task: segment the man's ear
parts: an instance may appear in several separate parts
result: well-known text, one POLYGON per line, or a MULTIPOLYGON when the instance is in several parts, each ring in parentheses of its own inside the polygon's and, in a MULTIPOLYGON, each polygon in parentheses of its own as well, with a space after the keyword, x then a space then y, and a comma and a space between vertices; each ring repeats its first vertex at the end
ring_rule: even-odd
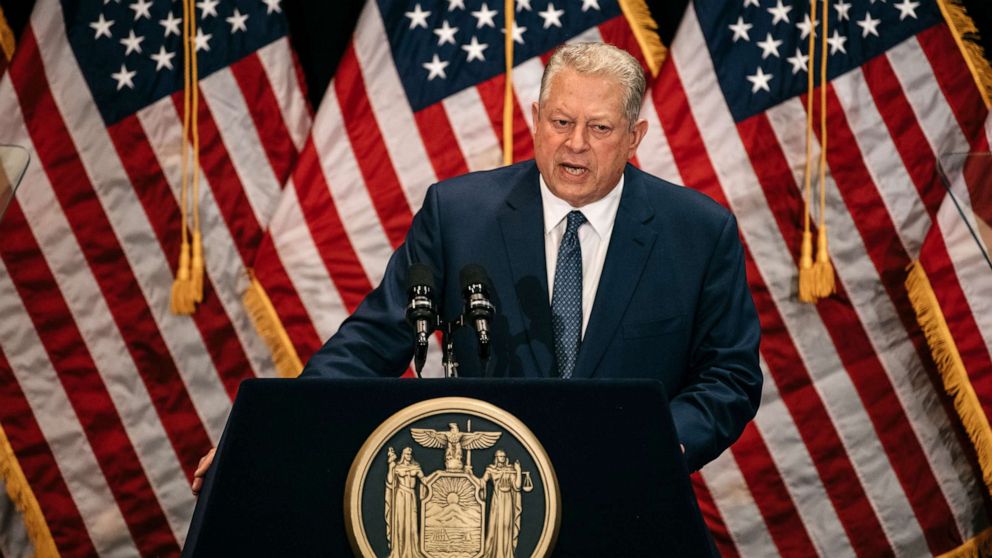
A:
POLYGON ((633 137, 631 144, 628 158, 633 157, 640 143, 646 134, 648 129, 648 123, 646 119, 640 119, 635 124, 632 131, 633 137))

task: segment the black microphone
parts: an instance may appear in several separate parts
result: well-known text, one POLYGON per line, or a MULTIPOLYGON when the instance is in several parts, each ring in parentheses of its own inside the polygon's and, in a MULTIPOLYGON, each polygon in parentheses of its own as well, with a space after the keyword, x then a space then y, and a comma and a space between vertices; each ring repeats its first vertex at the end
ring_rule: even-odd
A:
POLYGON ((468 264, 460 271, 460 280, 465 304, 464 317, 471 323, 477 334, 479 349, 479 357, 484 363, 489 359, 491 338, 490 333, 491 323, 495 313, 495 309, 489 298, 491 283, 487 273, 483 267, 477 264, 468 264))
POLYGON ((413 326, 416 336, 414 362, 416 372, 419 376, 426 360, 428 341, 431 334, 437 326, 437 313, 434 302, 434 291, 435 287, 433 273, 429 267, 420 263, 414 263, 409 268, 407 278, 408 305, 406 312, 406 319, 413 326))

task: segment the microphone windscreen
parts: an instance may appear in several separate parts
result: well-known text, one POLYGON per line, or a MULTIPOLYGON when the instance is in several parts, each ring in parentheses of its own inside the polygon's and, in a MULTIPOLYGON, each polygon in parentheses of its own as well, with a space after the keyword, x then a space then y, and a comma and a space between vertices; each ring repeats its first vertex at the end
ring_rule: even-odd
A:
POLYGON ((425 286, 433 290, 435 288, 433 271, 426 265, 421 263, 414 263, 409 268, 407 278, 407 290, 417 286, 425 286))
POLYGON ((460 273, 460 281, 462 289, 474 284, 481 284, 488 289, 491 289, 490 281, 487 272, 481 265, 472 263, 463 267, 460 273))

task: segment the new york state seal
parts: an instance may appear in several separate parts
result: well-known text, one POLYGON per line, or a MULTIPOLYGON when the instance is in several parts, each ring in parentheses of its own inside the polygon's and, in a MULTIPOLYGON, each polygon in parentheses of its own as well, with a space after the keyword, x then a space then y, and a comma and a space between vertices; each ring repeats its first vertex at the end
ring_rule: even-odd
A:
POLYGON ((370 558, 511 558, 547 556, 552 550, 560 523, 560 495, 554 469, 544 449, 532 432, 515 416, 485 401, 460 397, 446 397, 419 402, 396 413, 375 430, 358 453, 349 472, 345 494, 346 529, 356 554, 370 558))

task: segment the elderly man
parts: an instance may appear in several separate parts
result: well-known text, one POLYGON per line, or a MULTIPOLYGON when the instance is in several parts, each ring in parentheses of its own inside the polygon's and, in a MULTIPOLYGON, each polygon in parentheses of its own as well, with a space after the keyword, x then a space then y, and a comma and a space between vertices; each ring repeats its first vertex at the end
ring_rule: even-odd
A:
POLYGON ((472 173, 431 186, 403 245, 392 255, 382 282, 306 365, 302 376, 323 377, 399 376, 409 365, 414 349, 413 334, 405 319, 407 269, 414 263, 424 263, 437 275, 440 311, 447 320, 458 316, 463 305, 458 273, 467 263, 480 263, 491 275, 497 317, 492 327, 492 356, 485 369, 475 354, 475 337, 466 327, 454 334, 460 376, 596 378, 640 377, 661 379, 669 395, 671 411, 688 467, 693 471, 717 456, 737 438, 758 407, 762 378, 758 363, 759 325, 746 282, 743 253, 733 215, 704 195, 660 180, 627 164, 647 131, 647 122, 638 118, 646 83, 640 64, 627 53, 609 45, 588 43, 561 46, 548 62, 533 111, 535 160, 485 172, 472 173))

